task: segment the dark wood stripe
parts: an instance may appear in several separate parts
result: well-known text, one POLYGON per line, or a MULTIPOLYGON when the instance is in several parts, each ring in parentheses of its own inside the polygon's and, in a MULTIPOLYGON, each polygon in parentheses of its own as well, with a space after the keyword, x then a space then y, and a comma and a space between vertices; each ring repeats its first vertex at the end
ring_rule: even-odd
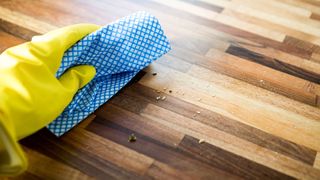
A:
POLYGON ((27 41, 31 40, 32 37, 39 34, 33 31, 17 25, 4 20, 0 18, 0 30, 1 30, 8 33, 25 40, 27 41))
MULTIPOLYGON (((251 62, 233 55, 222 52, 216 51, 216 58, 210 57, 204 57, 185 50, 178 48, 176 48, 168 54, 173 56, 181 60, 192 63, 207 69, 211 71, 217 72, 254 85, 263 88, 267 90, 272 91, 290 98, 316 107, 316 94, 308 91, 304 86, 298 87, 293 84, 289 84, 288 80, 294 82, 296 81, 302 84, 301 80, 305 81, 305 80, 289 75, 283 73, 270 68, 262 66, 258 64, 254 63, 257 66, 253 66, 251 62), (273 78, 269 78, 262 83, 261 82, 261 78, 258 71, 254 68, 258 68, 262 71, 268 72, 268 76, 273 77, 273 78), (252 68, 247 68, 247 66, 254 67, 252 68), (274 78, 275 77, 280 77, 280 79, 274 78), (259 66, 264 67, 260 68, 259 66)), ((311 82, 306 81, 305 84, 309 83, 311 87, 312 86, 311 82)))
POLYGON ((182 171, 175 169, 167 165, 156 161, 156 162, 152 164, 146 173, 145 176, 150 177, 154 179, 173 180, 181 179, 184 180, 193 180, 192 177, 188 176, 182 171))
POLYGON ((39 152, 61 162, 69 165, 93 177, 100 179, 140 179, 132 173, 127 172, 113 164, 107 161, 102 159, 95 155, 81 150, 62 141, 49 132, 47 129, 43 129, 38 132, 28 137, 21 141, 23 145, 29 148, 39 152))
POLYGON ((184 0, 182 1, 187 2, 200 7, 203 8, 216 12, 220 13, 222 12, 224 8, 210 4, 203 2, 202 2, 198 0, 184 0))
POLYGON ((320 74, 315 73, 292 65, 281 61, 277 59, 271 58, 266 56, 247 49, 245 48, 233 45, 229 45, 231 46, 225 51, 228 53, 239 57, 250 61, 258 63, 262 65, 267 66, 272 68, 286 73, 306 80, 317 83, 320 83, 320 74))
POLYGON ((129 96, 122 98, 115 98, 111 101, 120 103, 120 108, 111 103, 107 103, 98 109, 95 114, 123 127, 127 128, 140 133, 141 134, 150 137, 163 143, 169 146, 175 147, 182 140, 183 134, 171 128, 150 120, 144 117, 139 116, 138 114, 142 108, 149 103, 145 103, 136 98, 132 98, 129 96), (127 111, 128 108, 136 112, 127 111), (138 111, 136 107, 139 107, 138 111), (138 102, 133 100, 138 100, 138 102), (121 106, 125 104, 125 106, 121 106))
POLYGON ((301 1, 312 5, 320 7, 320 1, 314 0, 299 0, 301 1))
POLYGON ((242 177, 246 179, 289 179, 294 179, 294 178, 267 167, 244 158, 207 143, 198 144, 199 140, 190 136, 186 135, 179 145, 178 147, 180 150, 188 153, 198 160, 206 163, 210 165, 231 173, 242 177))
POLYGON ((320 21, 320 14, 312 13, 310 17, 312 19, 320 21))
POLYGON ((138 152, 144 154, 153 158, 174 168, 184 172, 186 175, 196 179, 202 178, 213 179, 237 179, 237 177, 215 168, 196 160, 194 160, 192 156, 186 155, 176 149, 166 145, 149 137, 143 135, 138 132, 125 128, 110 121, 101 117, 97 116, 95 119, 86 129, 99 135, 138 152), (128 136, 133 133, 137 136, 137 141, 133 143, 128 142, 128 136))
MULTIPOLYGON (((306 51, 314 53, 314 52, 316 53, 320 53, 320 46, 300 39, 294 38, 296 37, 286 36, 284 42, 282 43, 289 45, 289 46, 293 46, 298 48, 300 49, 304 49, 306 51)), ((308 59, 310 59, 309 57, 308 59)))
POLYGON ((136 84, 126 89, 127 90, 121 93, 110 102, 120 107, 132 112, 138 113, 142 110, 136 111, 135 106, 139 107, 144 106, 148 103, 151 103, 155 105, 169 110, 189 118, 193 118, 198 121, 215 128, 258 145, 260 146, 282 154, 291 158, 301 161, 310 165, 313 165, 317 152, 313 150, 308 148, 286 140, 282 138, 267 133, 260 130, 234 120, 211 111, 207 110, 195 105, 184 101, 174 97, 167 95, 165 96, 167 97, 165 101, 158 101, 154 98, 160 94, 149 88, 139 84, 136 84), (130 96, 131 106, 123 106, 123 99, 126 99, 130 96), (194 118, 194 113, 197 111, 201 111, 201 114, 198 114, 196 118, 194 118))
MULTIPOLYGON (((36 175, 29 172, 24 172, 24 173, 18 176, 11 178, 9 179, 12 180, 39 180, 43 179, 41 178, 36 175)), ((6 180, 5 178, 2 180, 6 180)))

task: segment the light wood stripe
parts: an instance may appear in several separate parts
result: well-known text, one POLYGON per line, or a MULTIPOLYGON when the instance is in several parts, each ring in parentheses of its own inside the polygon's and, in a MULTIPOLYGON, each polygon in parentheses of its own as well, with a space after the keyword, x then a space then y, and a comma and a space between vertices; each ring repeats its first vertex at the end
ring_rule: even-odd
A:
POLYGON ((319 26, 320 28, 320 23, 314 20, 303 18, 305 19, 288 19, 283 17, 270 14, 251 8, 238 4, 233 4, 235 5, 231 8, 234 10, 238 12, 250 15, 264 20, 273 22, 274 23, 298 30, 307 33, 320 37, 320 33, 318 30, 319 26))
MULTIPOLYGON (((281 2, 282 1, 272 0, 267 1, 259 0, 252 1, 246 0, 232 0, 232 4, 237 5, 235 4, 247 6, 251 8, 275 15, 292 19, 302 17, 308 18, 311 16, 312 12, 309 10, 302 7, 299 7, 281 2), (285 11, 282 10, 285 9, 285 11)), ((231 5, 231 6, 227 7, 230 8, 235 7, 231 5)))
POLYGON ((251 101, 234 93, 227 89, 223 89, 214 85, 214 84, 197 79, 191 76, 186 75, 164 67, 160 65, 158 65, 149 70, 151 72, 157 70, 158 74, 156 79, 151 75, 145 77, 139 81, 141 84, 158 89, 162 89, 163 87, 167 87, 173 90, 174 96, 199 106, 222 114, 228 117, 233 118, 267 132, 272 132, 276 135, 297 143, 302 144, 312 149, 316 150, 320 149, 319 137, 320 129, 320 123, 316 121, 302 117, 301 116, 280 110, 271 106, 265 107, 267 105, 251 101), (300 129, 308 129, 308 133, 302 134, 300 129), (201 102, 197 101, 199 97, 203 100, 201 102), (253 111, 255 112, 254 114, 250 113, 253 111), (308 142, 304 140, 308 138, 308 142))
POLYGON ((170 1, 150 0, 121 0, 117 1, 105 0, 54 0, 40 0, 27 2, 23 0, 2 0, 0 4, 0 51, 29 40, 34 36, 66 25, 78 23, 94 23, 103 25, 139 10, 145 10, 156 16, 159 20, 172 45, 172 50, 166 55, 141 72, 119 93, 76 127, 61 138, 57 138, 44 129, 21 141, 33 166, 16 179, 169 179, 318 179, 320 175, 319 161, 320 143, 320 98, 319 67, 320 59, 320 22, 318 18, 320 10, 319 0, 255 0, 176 0, 170 1), (128 136, 133 133, 137 136, 137 142, 128 142, 128 136), (157 101, 157 97, 165 97, 157 101))
POLYGON ((262 19, 258 18, 257 18, 254 16, 249 15, 230 9, 225 9, 223 12, 223 14, 236 18, 242 21, 258 25, 267 29, 268 29, 282 33, 308 41, 313 43, 317 45, 320 45, 320 38, 316 36, 297 30, 283 26, 282 24, 276 24, 270 21, 266 21, 262 19))
POLYGON ((223 147, 224 149, 233 153, 249 159, 254 159, 254 161, 266 165, 264 166, 272 167, 285 173, 299 178, 307 176, 305 173, 297 174, 294 168, 298 167, 304 169, 303 172, 309 172, 309 178, 314 178, 320 175, 320 171, 316 171, 302 163, 288 158, 282 155, 257 146, 249 142, 243 140, 239 138, 231 136, 221 131, 211 128, 200 123, 196 122, 163 109, 153 105, 149 105, 143 112, 142 115, 151 119, 155 121, 160 122, 168 126, 173 127, 178 130, 199 139, 204 139, 211 144, 219 147, 223 147), (163 114, 164 117, 159 117, 159 114, 163 114))
POLYGON ((318 169, 320 169, 320 153, 318 152, 316 156, 316 158, 313 166, 318 169))
POLYGON ((318 6, 312 4, 312 2, 314 3, 315 1, 310 1, 311 3, 300 1, 302 0, 276 0, 278 1, 289 4, 302 8, 306 9, 312 12, 320 12, 320 8, 318 3, 318 6))

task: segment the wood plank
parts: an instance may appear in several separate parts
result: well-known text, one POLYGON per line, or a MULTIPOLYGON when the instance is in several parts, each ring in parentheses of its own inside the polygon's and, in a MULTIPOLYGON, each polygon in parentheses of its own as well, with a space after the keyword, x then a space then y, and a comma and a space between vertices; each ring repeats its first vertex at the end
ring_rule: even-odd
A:
POLYGON ((126 170, 137 174, 142 176, 146 172, 153 162, 153 159, 143 155, 124 147, 110 141, 85 130, 79 129, 75 129, 69 133, 61 138, 61 140, 66 142, 71 145, 75 146, 75 147, 88 153, 94 154, 100 158, 98 159, 103 159, 112 163, 126 170), (114 156, 114 154, 121 154, 121 156, 114 156))
POLYGON ((24 152, 25 151, 28 158, 28 163, 29 163, 27 171, 28 172, 32 174, 36 175, 36 177, 43 179, 45 179, 49 177, 53 179, 62 179, 60 180, 67 179, 92 179, 94 178, 90 177, 83 173, 73 168, 62 163, 52 159, 37 152, 27 148, 24 148, 24 152))
POLYGON ((254 9, 261 10, 262 10, 267 13, 276 15, 282 17, 284 17, 292 19, 298 18, 302 18, 304 17, 309 18, 311 14, 311 11, 302 7, 296 6, 279 1, 273 0, 266 1, 260 0, 253 1, 245 0, 233 0, 231 5, 228 6, 228 8, 232 8, 237 5, 241 5, 249 7, 254 9), (283 11, 284 8, 287 11, 283 11))
POLYGON ((192 177, 191 177, 187 175, 182 171, 175 169, 163 163, 156 161, 155 161, 149 169, 147 173, 146 174, 147 177, 150 177, 154 179, 159 179, 174 180, 179 179, 192 180, 192 177))
POLYGON ((42 130, 38 132, 20 142, 27 147, 51 158, 59 161, 77 169, 85 173, 90 176, 103 179, 106 178, 128 178, 137 179, 137 176, 135 174, 131 174, 124 170, 107 161, 102 159, 94 154, 89 153, 82 150, 76 147, 66 143, 60 140, 52 134, 46 130, 42 130))
POLYGON ((318 152, 316 156, 316 158, 314 162, 314 165, 313 165, 315 168, 320 169, 320 153, 318 152))
POLYGON ((0 53, 1 53, 6 49, 12 46, 20 44, 24 42, 24 41, 9 34, 0 30, 0 41, 5 42, 7 43, 0 43, 0 53))
POLYGON ((94 122, 89 125, 87 129, 103 137, 141 153, 151 157, 176 169, 183 171, 185 175, 189 176, 193 178, 207 178, 218 179, 222 178, 231 179, 238 179, 237 177, 220 170, 207 165, 195 160, 194 159, 183 154, 175 149, 168 146, 160 142, 136 132, 118 125, 100 117, 97 117, 94 122), (137 141, 134 143, 128 143, 128 136, 133 133, 137 136, 137 141))
MULTIPOLYGON (((289 52, 297 55, 301 57, 305 57, 309 58, 311 54, 310 52, 305 52, 302 50, 295 47, 291 47, 286 45, 285 46, 281 43, 277 43, 276 41, 271 41, 267 38, 260 37, 254 34, 239 30, 216 21, 208 21, 207 19, 203 18, 181 11, 159 4, 154 3, 150 1, 139 0, 139 3, 149 8, 153 8, 162 9, 166 11, 170 12, 171 15, 175 15, 179 17, 186 18, 190 20, 206 26, 213 27, 218 30, 229 33, 233 35, 248 39, 270 46, 278 48, 286 52, 289 52)), ((40 14, 42 15, 37 14, 38 17, 45 18, 45 20, 54 23, 59 23, 61 22, 54 19, 50 19, 47 14, 40 14)), ((100 20, 102 16, 97 16, 94 18, 89 18, 87 19, 94 22, 98 21, 104 23, 106 22, 106 19, 110 21, 109 15, 104 21, 100 20)), ((33 20, 34 19, 22 16, 24 22, 32 22, 31 24, 39 24, 36 19, 34 23, 33 20)), ((76 23, 78 21, 77 19, 71 20, 69 15, 61 18, 66 19, 70 22, 76 23)), ((18 9, 26 13, 33 13, 35 12, 24 11, 29 8, 25 7, 27 8, 22 8, 18 9)), ((124 3, 129 7, 133 6, 138 9, 135 4, 129 3, 124 3)), ((7 14, 9 20, 15 18, 15 15, 7 14)), ((122 5, 123 3, 122 1, 116 4, 122 5)), ((63 6, 64 9, 71 6, 63 6)), ((63 26, 64 24, 62 23, 58 26, 63 26)), ((154 10, 151 12, 160 12, 154 10)), ((78 11, 82 11, 85 9, 81 9, 78 11)), ((103 14, 103 17, 107 16, 103 14)), ((28 24, 24 26, 28 27, 28 24)), ((155 14, 158 15, 158 13, 155 14)), ((23 28, 23 23, 22 26, 23 28)))
MULTIPOLYGON (((154 71, 158 72, 157 78, 148 74, 138 82, 146 86, 157 89, 161 89, 165 87, 172 90, 174 95, 179 98, 191 103, 196 104, 202 107, 216 112, 220 112, 226 116, 240 121, 262 130, 284 138, 285 139, 292 141, 298 144, 302 144, 307 147, 316 150, 320 149, 320 146, 318 138, 320 123, 312 119, 308 119, 295 113, 283 111, 277 108, 248 99, 236 93, 229 89, 225 89, 208 82, 177 72, 171 69, 168 69, 160 65, 156 65, 152 71, 154 71), (198 98, 202 99, 199 103, 198 98), (308 142, 304 140, 308 138, 308 142), (252 112, 256 112, 253 115, 252 112), (303 131, 306 133, 301 133, 303 131)), ((164 93, 168 94, 170 93, 166 92, 164 93)))
POLYGON ((33 31, 39 34, 42 34, 50 31, 57 28, 57 26, 41 21, 38 20, 34 18, 23 14, 16 11, 13 11, 11 10, 0 6, 0 16, 2 20, 7 22, 11 24, 15 24, 16 25, 33 31))
POLYGON ((103 117, 114 123, 137 132, 145 136, 150 137, 169 146, 175 147, 179 144, 182 139, 185 135, 161 124, 153 122, 146 118, 139 116, 134 113, 139 113, 144 109, 142 109, 137 112, 135 107, 139 107, 143 106, 146 107, 147 103, 133 97, 120 94, 110 102, 114 104, 107 104, 98 109, 96 112, 97 116, 103 117), (130 111, 135 112, 131 113, 123 109, 127 109, 130 111), (123 106, 124 102, 128 105, 123 106), (114 106, 115 103, 118 107, 114 106))
POLYGON ((320 63, 320 53, 313 53, 311 57, 311 60, 316 62, 320 63))
MULTIPOLYGON (((272 68, 297 77, 304 79, 308 81, 313 82, 319 84, 320 82, 320 76, 317 72, 313 71, 306 70, 298 66, 287 63, 275 58, 271 58, 263 55, 238 46, 231 45, 226 51, 228 53, 253 62, 272 68)), ((320 65, 318 71, 319 72, 320 70, 320 65)))
POLYGON ((166 55, 141 72, 113 98, 63 137, 57 138, 44 129, 21 141, 32 164, 28 171, 16 179, 71 179, 75 178, 114 179, 283 179, 291 178, 302 179, 318 179, 320 175, 319 161, 320 143, 320 98, 319 72, 320 68, 319 0, 213 0, 151 0, 121 0, 117 1, 105 0, 54 0, 40 0, 27 2, 23 0, 0 0, 0 51, 29 40, 34 36, 66 25, 85 22, 103 25, 139 10, 145 10, 156 16, 159 20, 172 45, 172 50, 166 55), (128 136, 134 133, 137 138, 136 142, 128 142, 128 136))
POLYGON ((296 47, 298 47, 302 49, 306 49, 305 50, 317 53, 320 53, 320 46, 318 45, 316 45, 312 43, 298 39, 293 37, 287 36, 284 41, 285 44, 292 45, 296 47))
POLYGON ((242 5, 240 4, 242 3, 234 3, 232 9, 245 14, 249 15, 268 21, 278 24, 304 32, 315 36, 320 37, 320 33, 317 29, 320 25, 320 23, 314 20, 307 18, 302 17, 302 18, 298 17, 294 17, 288 18, 280 16, 276 16, 275 14, 267 13, 257 9, 242 5))
POLYGON ((26 180, 24 179, 33 180, 40 180, 42 179, 33 174, 28 172, 24 172, 24 173, 18 176, 7 178, 1 178, 4 180, 12 180, 10 179, 17 180, 26 180))
POLYGON ((260 18, 258 18, 252 15, 245 14, 244 12, 240 12, 231 8, 229 9, 224 9, 223 14, 240 20, 246 22, 258 25, 259 26, 275 31, 294 37, 313 43, 317 45, 320 45, 320 37, 315 36, 304 32, 298 29, 298 30, 287 27, 280 24, 273 23, 272 21, 267 21, 260 18))
POLYGON ((294 159, 299 160, 308 164, 312 165, 314 161, 316 155, 316 151, 310 149, 291 142, 285 140, 281 138, 271 135, 242 123, 217 113, 192 104, 181 100, 170 95, 166 95, 166 100, 162 101, 159 101, 154 98, 160 94, 151 89, 141 85, 135 85, 122 92, 126 95, 123 97, 119 96, 113 99, 125 99, 124 97, 134 97, 134 101, 135 103, 131 106, 141 106, 140 103, 146 104, 151 103, 156 106, 158 106, 179 114, 188 118, 193 119, 209 126, 220 130, 241 138, 248 141, 258 145, 283 154, 294 159), (195 111, 200 111, 201 113, 195 116, 195 111))
POLYGON ((299 7, 309 10, 312 12, 320 12, 319 2, 318 1, 310 0, 276 0, 279 1, 284 2, 284 3, 293 5, 299 7))
POLYGON ((195 158, 219 168, 234 174, 236 174, 246 179, 294 179, 294 178, 278 172, 259 164, 236 155, 217 147, 205 142, 199 145, 199 139, 197 139, 187 135, 182 141, 179 145, 179 149, 186 152, 190 154, 195 158))
POLYGON ((223 87, 225 89, 231 89, 241 95, 251 99, 254 99, 259 102, 273 106, 286 111, 295 113, 307 118, 312 119, 320 119, 320 115, 318 112, 318 107, 312 107, 308 105, 303 103, 286 97, 281 95, 256 86, 250 84, 240 80, 238 80, 228 76, 211 71, 208 69, 195 65, 194 65, 187 74, 188 74, 196 78, 198 78, 219 86, 223 87))
POLYGON ((305 103, 312 105, 316 105, 316 94, 310 90, 315 86, 310 82, 287 75, 278 72, 272 69, 255 64, 256 63, 247 62, 243 59, 235 56, 228 55, 214 49, 211 49, 207 54, 208 57, 203 57, 189 52, 184 50, 175 48, 175 51, 170 52, 175 56, 186 61, 193 63, 206 68, 213 71, 230 76, 234 78, 242 80, 255 85, 286 96, 305 103), (293 82, 293 81, 297 83, 293 84, 289 84, 286 82, 293 82), (253 68, 256 71, 252 71, 253 68))
POLYGON ((216 5, 201 1, 195 0, 182 0, 185 2, 192 4, 196 6, 198 6, 202 8, 207 9, 211 11, 213 11, 219 13, 223 10, 223 8, 216 5))
POLYGON ((284 173, 291 176, 298 178, 307 178, 313 179, 320 175, 320 171, 316 170, 305 164, 287 157, 275 152, 249 142, 237 137, 216 129, 210 127, 194 120, 172 112, 163 108, 150 104, 143 112, 144 116, 173 128, 198 139, 203 139, 207 142, 213 145, 224 149, 225 150, 233 153, 268 167, 275 169, 284 173), (298 166, 301 171, 295 171, 298 166), (304 172, 308 172, 307 174, 304 172))
POLYGON ((320 21, 320 14, 312 13, 312 15, 310 17, 311 19, 318 20, 320 21))

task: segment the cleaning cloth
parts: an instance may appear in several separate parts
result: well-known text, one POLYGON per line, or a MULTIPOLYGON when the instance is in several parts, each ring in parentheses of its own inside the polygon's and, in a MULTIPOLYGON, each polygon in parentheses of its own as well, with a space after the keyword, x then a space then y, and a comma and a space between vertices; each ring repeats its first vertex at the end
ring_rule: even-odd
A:
POLYGON ((96 75, 91 82, 77 92, 72 101, 66 108, 60 116, 46 127, 57 136, 61 136, 85 118, 114 95, 124 86, 141 70, 160 57, 171 49, 169 42, 162 29, 157 19, 153 16, 146 12, 137 12, 105 26, 82 39, 65 52, 61 65, 56 75, 58 78, 69 68, 78 65, 86 64, 93 65, 96 69, 96 75))

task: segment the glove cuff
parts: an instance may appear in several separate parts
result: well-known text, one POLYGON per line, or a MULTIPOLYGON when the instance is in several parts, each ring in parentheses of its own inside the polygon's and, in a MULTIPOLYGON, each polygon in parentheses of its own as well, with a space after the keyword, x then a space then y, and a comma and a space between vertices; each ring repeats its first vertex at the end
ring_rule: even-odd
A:
POLYGON ((10 130, 10 126, 7 121, 2 118, 4 118, 1 114, 1 110, 0 113, 0 176, 14 176, 19 174, 23 172, 27 169, 27 160, 20 145, 18 143, 14 136, 10 130))

